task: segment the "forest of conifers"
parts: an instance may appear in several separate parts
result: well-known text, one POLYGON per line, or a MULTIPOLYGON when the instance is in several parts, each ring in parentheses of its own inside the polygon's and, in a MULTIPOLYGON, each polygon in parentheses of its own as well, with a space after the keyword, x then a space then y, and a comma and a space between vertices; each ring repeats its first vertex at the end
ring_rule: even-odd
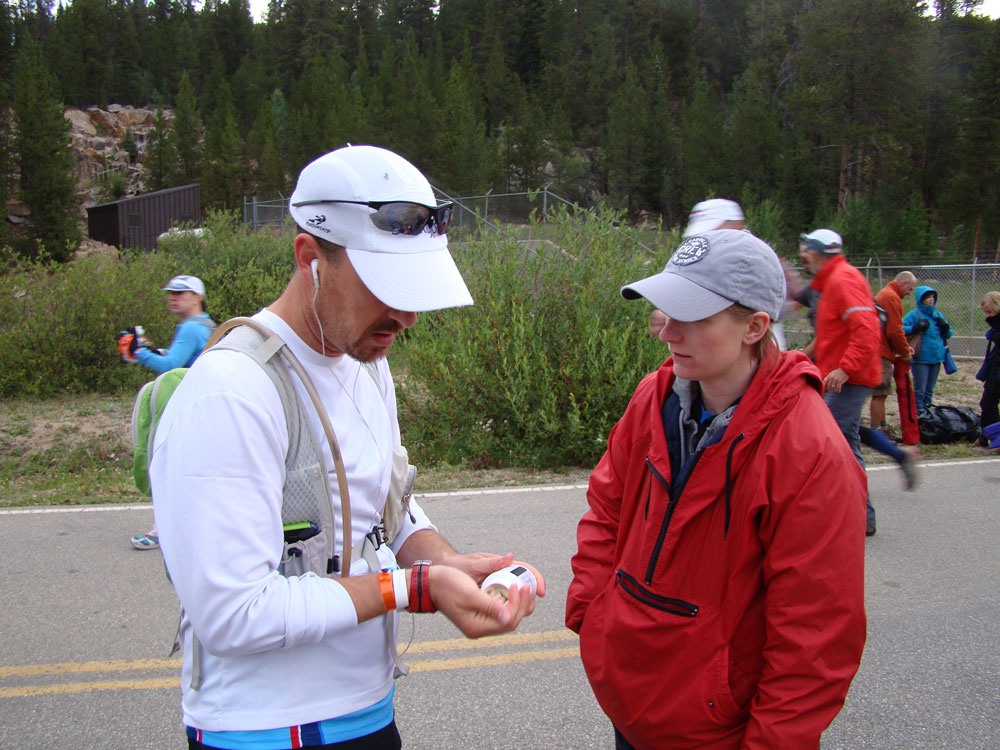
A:
POLYGON ((456 195, 538 188, 548 184, 567 199, 661 216, 665 226, 682 225, 692 204, 711 195, 733 198, 792 237, 817 225, 836 226, 855 250, 900 260, 994 260, 1000 229, 1000 22, 977 14, 978 2, 894 0, 316 0, 271 0, 265 19, 255 24, 245 0, 132 0, 5 1, 0 16, 0 114, 0 197, 39 195, 66 167, 41 168, 62 125, 43 118, 68 106, 124 104, 169 108, 173 118, 160 117, 144 156, 148 190, 200 180, 205 206, 236 208, 244 195, 275 196, 288 190, 302 164, 346 142, 379 144, 400 152, 425 171, 437 187, 456 195))

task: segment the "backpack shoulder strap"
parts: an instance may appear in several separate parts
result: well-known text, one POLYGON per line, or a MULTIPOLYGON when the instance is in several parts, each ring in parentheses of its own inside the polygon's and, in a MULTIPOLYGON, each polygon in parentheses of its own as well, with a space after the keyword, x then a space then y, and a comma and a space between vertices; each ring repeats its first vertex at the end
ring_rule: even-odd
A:
MULTIPOLYGON (((341 503, 342 554, 341 577, 348 577, 351 564, 351 511, 346 474, 338 442, 328 415, 313 382, 299 361, 279 336, 261 323, 250 318, 237 317, 220 324, 206 346, 206 351, 212 348, 229 349, 241 352, 255 360, 265 371, 275 384, 285 410, 286 418, 293 427, 299 422, 292 406, 302 407, 285 365, 295 372, 304 388, 321 423, 330 448, 337 477, 341 503), (234 338, 228 335, 233 329, 242 328, 247 332, 233 332, 234 338)), ((296 430, 296 436, 290 435, 289 455, 293 456, 300 448, 308 430, 308 424, 302 424, 296 430)), ((327 507, 332 518, 332 506, 327 489, 327 507)), ((322 485, 326 487, 325 476, 322 485)), ((331 527, 331 546, 333 536, 331 527)))
POLYGON ((217 328, 217 324, 209 317, 200 315, 195 315, 192 319, 197 322, 206 327, 209 331, 213 331, 217 328))
MULTIPOLYGON (((392 465, 389 488, 379 512, 382 518, 382 525, 386 542, 392 542, 403 524, 403 514, 409 515, 411 519, 416 521, 408 508, 416 473, 416 467, 410 464, 405 446, 398 444, 392 447, 392 465)), ((384 402, 387 398, 382 388, 382 382, 375 362, 362 362, 361 365, 373 380, 384 402)), ((354 548, 355 556, 364 555, 366 550, 363 542, 354 548)))

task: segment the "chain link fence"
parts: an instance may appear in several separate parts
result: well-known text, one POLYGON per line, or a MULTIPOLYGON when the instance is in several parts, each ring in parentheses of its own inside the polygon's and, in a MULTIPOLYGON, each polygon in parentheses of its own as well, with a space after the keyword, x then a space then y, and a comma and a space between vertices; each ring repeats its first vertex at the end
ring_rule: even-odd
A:
MULTIPOLYGON (((937 309, 944 314, 954 329, 954 334, 949 344, 955 358, 981 359, 985 353, 985 322, 979 303, 984 293, 991 290, 1000 290, 1000 263, 984 263, 910 266, 882 265, 877 257, 858 267, 866 277, 874 294, 879 291, 901 271, 909 270, 917 276, 918 284, 933 287, 938 293, 937 309)), ((455 213, 448 236, 458 239, 478 231, 501 231, 504 224, 526 223, 533 211, 544 217, 552 207, 561 204, 576 208, 574 204, 546 188, 535 191, 464 196, 451 196, 434 187, 436 197, 455 203, 455 213)), ((286 198, 262 201, 255 198, 244 198, 243 221, 257 230, 264 227, 279 228, 290 224, 286 198)), ((806 310, 796 310, 783 319, 784 334, 788 347, 804 346, 813 336, 806 310)), ((904 314, 916 306, 912 295, 903 300, 904 314)))
MULTIPOLYGON (((980 301, 987 291, 1000 289, 1000 263, 981 263, 950 265, 901 266, 881 265, 875 258, 858 267, 867 278, 874 294, 878 292, 900 272, 906 270, 914 272, 920 286, 929 286, 938 293, 937 309, 947 318, 954 331, 948 345, 954 357, 981 360, 985 353, 986 342, 984 335, 986 327, 980 301)), ((796 310, 784 320, 784 333, 789 347, 801 347, 813 337, 806 310, 796 310)), ((917 306, 912 294, 902 300, 904 315, 917 306)))
MULTIPOLYGON (((478 231, 501 231, 503 224, 526 223, 533 212, 545 217, 552 206, 561 204, 576 208, 575 204, 559 196, 546 187, 536 191, 495 194, 491 191, 484 195, 462 196, 452 196, 434 187, 435 195, 441 200, 451 200, 455 205, 455 212, 449 232, 449 236, 460 238, 464 235, 478 231)), ((256 230, 263 228, 280 228, 292 222, 288 212, 288 199, 283 197, 272 200, 260 200, 256 197, 243 197, 243 222, 256 230)))

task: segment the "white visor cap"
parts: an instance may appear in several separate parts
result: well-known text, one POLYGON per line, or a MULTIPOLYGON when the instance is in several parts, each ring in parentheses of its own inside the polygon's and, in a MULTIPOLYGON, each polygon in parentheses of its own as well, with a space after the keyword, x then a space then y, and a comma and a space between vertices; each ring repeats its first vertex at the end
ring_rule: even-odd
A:
POLYGON ((473 300, 447 247, 447 238, 426 228, 417 235, 396 234, 376 227, 370 217, 377 209, 359 203, 381 203, 400 202, 435 207, 437 203, 429 182, 417 168, 395 153, 375 146, 348 146, 325 154, 303 168, 289 202, 291 217, 302 230, 345 248, 352 265, 367 288, 382 302, 392 308, 408 312, 420 312, 473 304, 473 300), (354 201, 358 203, 339 203, 333 201, 354 201))

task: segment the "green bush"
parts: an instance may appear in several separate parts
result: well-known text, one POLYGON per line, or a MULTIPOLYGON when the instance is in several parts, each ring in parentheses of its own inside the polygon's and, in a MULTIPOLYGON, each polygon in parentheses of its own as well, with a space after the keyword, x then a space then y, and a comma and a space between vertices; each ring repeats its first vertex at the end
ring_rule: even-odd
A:
MULTIPOLYGON (((493 235, 453 245, 453 251, 477 303, 472 307, 422 314, 418 326, 402 338, 393 359, 400 378, 398 386, 404 437, 416 461, 488 466, 551 467, 592 464, 603 451, 609 430, 621 415, 638 381, 667 355, 665 345, 644 333, 650 307, 646 302, 627 302, 618 295, 620 286, 660 270, 677 240, 676 234, 642 234, 620 225, 622 216, 588 213, 577 219, 559 210, 545 229, 546 239, 523 240, 493 235)), ((27 264, 0 278, 0 396, 47 397, 61 393, 117 393, 135 390, 153 376, 149 369, 120 363, 114 335, 125 327, 142 324, 155 345, 167 346, 176 326, 160 287, 173 275, 189 272, 205 280, 210 314, 217 320, 253 313, 279 296, 292 272, 291 231, 275 235, 248 232, 225 213, 210 217, 203 238, 181 233, 153 253, 139 251, 84 258, 68 264, 27 264)), ((528 232, 537 239, 541 228, 532 224, 528 232)))
MULTIPOLYGON (((292 247, 293 230, 276 232, 264 231, 255 232, 238 222, 233 212, 210 212, 203 225, 204 235, 198 238, 191 233, 180 233, 177 238, 161 241, 159 253, 171 259, 172 274, 188 274, 198 276, 205 284, 208 313, 218 322, 235 316, 252 314, 279 297, 291 277, 294 266, 292 247)), ((169 279, 168 275, 153 280, 157 289, 169 279)))
POLYGON ((475 306, 422 314, 418 323, 401 344, 399 357, 405 364, 405 376, 397 384, 405 442, 419 461, 462 463, 478 467, 591 465, 604 450, 609 430, 620 417, 638 381, 666 357, 666 346, 644 332, 651 307, 645 302, 626 302, 619 294, 620 286, 660 270, 670 252, 665 248, 649 251, 638 243, 635 230, 619 227, 620 215, 587 214, 580 220, 562 211, 554 213, 554 239, 531 242, 498 236, 485 237, 451 248, 475 299, 475 306))
POLYGON ((135 251, 111 256, 91 256, 68 263, 25 263, 0 278, 0 387, 0 396, 46 397, 58 393, 113 393, 136 389, 154 375, 145 367, 121 364, 117 351, 116 333, 132 325, 143 325, 153 345, 165 347, 171 342, 177 320, 167 310, 166 295, 159 288, 174 275, 182 273, 199 276, 206 284, 209 312, 217 322, 232 316, 252 314, 276 298, 286 286, 292 267, 291 234, 254 234, 235 224, 232 215, 214 215, 207 223, 207 240, 188 236, 152 253, 135 251))
POLYGON ((746 212, 747 228, 760 238, 766 242, 780 255, 788 257, 795 257, 798 244, 798 234, 791 235, 787 232, 784 212, 779 202, 772 198, 766 198, 756 205, 748 205, 746 212))

